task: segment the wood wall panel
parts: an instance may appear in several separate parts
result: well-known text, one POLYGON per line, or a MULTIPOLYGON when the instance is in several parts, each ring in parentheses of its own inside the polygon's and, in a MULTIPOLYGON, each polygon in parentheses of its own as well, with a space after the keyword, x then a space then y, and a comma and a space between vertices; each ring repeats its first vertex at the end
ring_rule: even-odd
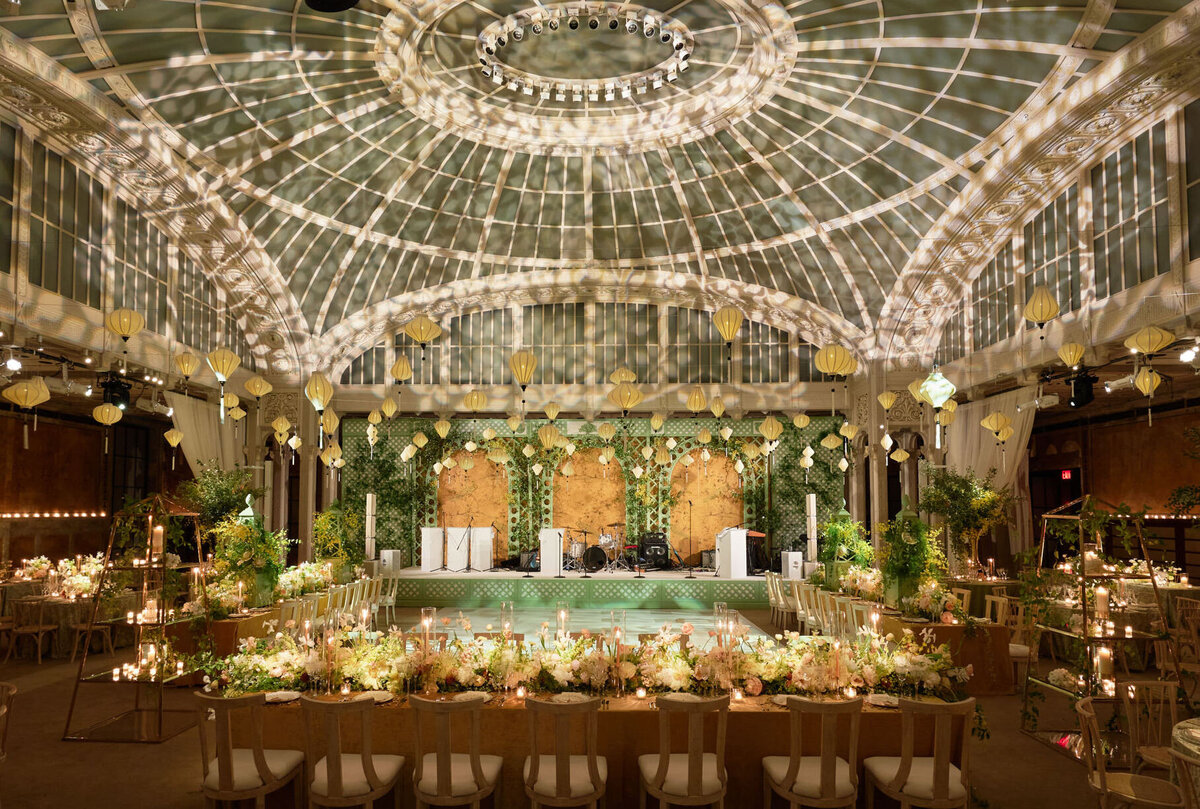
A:
POLYGON ((744 520, 744 509, 739 478, 732 461, 722 453, 715 453, 706 464, 699 459, 699 451, 692 451, 694 462, 689 469, 678 463, 672 472, 672 491, 680 494, 671 514, 671 542, 688 565, 700 565, 701 551, 715 548, 715 535, 724 528, 741 524, 744 520), (691 520, 691 533, 689 537, 689 516, 691 520))
POLYGON ((623 470, 615 461, 606 465, 599 464, 600 448, 578 450, 571 459, 574 474, 568 478, 556 473, 553 488, 553 526, 585 529, 594 533, 587 537, 589 546, 597 543, 599 533, 606 531, 609 524, 626 521, 625 480, 623 470))
POLYGON ((457 466, 440 474, 438 487, 439 525, 443 527, 465 527, 470 523, 476 527, 485 527, 494 523, 496 534, 492 551, 496 560, 508 558, 507 526, 507 474, 506 469, 487 460, 484 452, 478 451, 472 455, 475 462, 471 470, 464 470, 460 463, 471 453, 461 450, 453 455, 457 466))

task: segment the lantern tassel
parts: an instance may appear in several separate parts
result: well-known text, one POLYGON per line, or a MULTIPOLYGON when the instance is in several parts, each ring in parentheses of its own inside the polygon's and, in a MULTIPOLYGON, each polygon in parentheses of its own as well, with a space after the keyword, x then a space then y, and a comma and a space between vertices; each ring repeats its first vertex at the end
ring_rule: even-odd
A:
POLYGON ((28 450, 29 448, 29 432, 28 423, 26 422, 23 426, 23 449, 28 450))
POLYGON ((224 382, 222 381, 220 385, 220 394, 221 400, 219 413, 220 417, 219 419, 221 424, 225 424, 225 417, 224 382))

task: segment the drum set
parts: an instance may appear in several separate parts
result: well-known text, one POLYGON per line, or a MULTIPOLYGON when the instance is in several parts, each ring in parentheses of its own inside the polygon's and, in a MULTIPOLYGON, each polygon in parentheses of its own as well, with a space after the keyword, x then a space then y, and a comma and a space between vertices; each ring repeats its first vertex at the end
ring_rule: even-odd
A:
POLYGON ((634 571, 638 561, 639 544, 628 541, 625 535, 625 522, 608 524, 603 531, 597 532, 579 528, 566 528, 564 535, 566 549, 563 571, 582 571, 586 574, 602 572, 634 571), (596 544, 589 544, 589 537, 599 535, 596 544))

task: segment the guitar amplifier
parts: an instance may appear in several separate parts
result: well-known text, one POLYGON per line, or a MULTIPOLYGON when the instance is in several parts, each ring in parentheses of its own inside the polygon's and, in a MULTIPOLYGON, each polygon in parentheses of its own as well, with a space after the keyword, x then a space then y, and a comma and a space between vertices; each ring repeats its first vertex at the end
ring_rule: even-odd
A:
POLYGON ((706 568, 711 568, 715 569, 716 565, 716 552, 714 548, 713 550, 705 550, 701 551, 701 567, 706 568))

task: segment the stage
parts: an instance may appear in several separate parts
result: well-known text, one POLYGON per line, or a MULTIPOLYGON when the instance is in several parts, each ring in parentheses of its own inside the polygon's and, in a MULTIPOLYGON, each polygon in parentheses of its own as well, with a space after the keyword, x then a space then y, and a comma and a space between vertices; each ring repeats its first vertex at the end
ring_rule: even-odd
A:
POLYGON ((686 570, 652 571, 638 579, 633 572, 598 572, 585 579, 580 573, 569 572, 561 579, 534 572, 529 579, 520 571, 473 572, 469 573, 423 572, 416 567, 402 569, 393 575, 399 579, 395 603, 399 607, 436 606, 462 608, 495 607, 502 601, 512 601, 518 606, 543 606, 553 608, 557 602, 566 601, 574 607, 682 610, 709 610, 714 602, 723 602, 736 609, 767 608, 766 583, 762 576, 731 579, 715 578, 711 572, 695 572, 695 578, 689 578, 686 570))

